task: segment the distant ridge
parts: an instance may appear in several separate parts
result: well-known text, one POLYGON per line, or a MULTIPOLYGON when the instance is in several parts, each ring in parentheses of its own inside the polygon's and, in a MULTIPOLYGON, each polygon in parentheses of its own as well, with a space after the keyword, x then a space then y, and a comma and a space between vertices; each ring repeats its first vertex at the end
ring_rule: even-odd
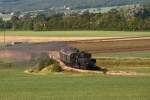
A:
POLYGON ((54 7, 63 7, 64 5, 68 6, 72 8, 82 8, 99 7, 111 6, 124 5, 130 4, 145 3, 149 3, 150 1, 148 0, 0 0, 0 10, 11 11, 26 11, 33 10, 46 9, 54 7))

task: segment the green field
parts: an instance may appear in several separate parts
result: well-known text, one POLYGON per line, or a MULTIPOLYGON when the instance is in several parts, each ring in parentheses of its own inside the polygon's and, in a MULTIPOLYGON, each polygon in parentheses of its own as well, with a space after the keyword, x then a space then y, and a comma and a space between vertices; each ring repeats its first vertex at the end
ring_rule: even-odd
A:
POLYGON ((1 69, 0 72, 0 100, 150 100, 150 88, 149 86, 150 82, 150 78, 148 77, 128 77, 114 76, 94 75, 87 74, 83 75, 84 74, 58 73, 52 73, 48 75, 44 76, 34 75, 28 75, 23 73, 23 69, 17 69, 13 68, 15 69, 1 69))
POLYGON ((97 66, 101 67, 105 67, 106 68, 110 71, 126 71, 140 73, 145 73, 150 74, 150 59, 124 59, 108 58, 101 58, 97 59, 97 66))
POLYGON ((96 58, 101 58, 105 57, 112 58, 150 58, 150 51, 135 51, 131 52, 125 52, 111 53, 101 53, 93 54, 93 57, 96 58))
MULTIPOLYGON (((4 67, 3 64, 0 64, 0 100, 150 100, 150 76, 108 76, 100 74, 86 74, 66 72, 56 73, 51 73, 47 75, 29 75, 24 73, 24 70, 29 68, 24 68, 23 66, 15 67, 14 66, 8 67, 4 67)), ((134 71, 139 73, 143 73, 150 74, 150 51, 140 51, 138 52, 133 52, 111 53, 102 53, 94 54, 92 57, 97 58, 97 65, 108 68, 108 70, 134 71), (132 57, 141 59, 128 59, 132 57)), ((86 37, 98 37, 96 36, 105 37, 111 37, 134 36, 150 36, 150 32, 132 32, 98 31, 55 31, 47 32, 15 31, 7 31, 5 35, 20 36, 44 36, 73 37, 71 36, 79 37, 77 36, 86 37)), ((0 32, 0 35, 3 35, 3 32, 0 32)), ((9 59, 2 59, 5 60, 9 61, 9 59)))
MULTIPOLYGON (((45 32, 41 31, 36 31, 38 32, 32 31, 6 31, 6 35, 9 36, 49 36, 64 37, 116 37, 129 36, 133 37, 138 36, 150 36, 150 32, 132 32, 116 31, 43 31, 45 32)), ((0 35, 3 35, 3 31, 0 31, 0 35)))
POLYGON ((93 54, 93 58, 96 58, 97 60, 97 65, 100 66, 104 66, 108 69, 111 70, 119 70, 128 71, 132 71, 140 73, 150 73, 150 51, 135 51, 133 52, 126 52, 110 53, 101 53, 93 54))

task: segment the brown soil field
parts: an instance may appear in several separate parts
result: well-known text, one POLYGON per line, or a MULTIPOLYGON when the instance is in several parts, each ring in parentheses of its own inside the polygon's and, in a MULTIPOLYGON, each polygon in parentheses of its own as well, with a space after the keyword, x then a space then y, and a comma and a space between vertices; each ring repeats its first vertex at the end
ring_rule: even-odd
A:
POLYGON ((88 41, 90 40, 84 41, 77 41, 67 42, 74 47, 78 48, 84 51, 86 51, 92 53, 106 53, 121 52, 137 51, 143 51, 150 50, 150 38, 148 37, 144 37, 146 38, 125 38, 103 39, 92 40, 88 41))
POLYGON ((30 60, 33 56, 35 57, 39 55, 40 53, 45 52, 49 53, 50 52, 54 51, 58 51, 62 48, 67 47, 65 48, 69 47, 66 43, 62 42, 44 42, 46 43, 42 42, 44 43, 28 43, 16 44, 11 46, 7 46, 4 48, 5 47, 1 48, 0 49, 0 60, 4 58, 10 58, 14 59, 18 61, 19 60, 30 60))
POLYGON ((7 58, 13 58, 13 60, 22 61, 31 59, 31 54, 27 52, 15 51, 10 51, 6 50, 4 51, 0 51, 0 58, 4 58, 2 59, 7 58))
MULTIPOLYGON (((7 48, 6 50, 4 49, 0 49, 0 57, 5 57, 3 56, 10 57, 8 56, 12 57, 13 56, 18 58, 20 59, 24 54, 24 57, 27 59, 29 59, 30 55, 33 53, 39 54, 40 52, 47 51, 57 51, 61 49, 63 47, 67 47, 67 43, 68 44, 72 46, 88 52, 93 53, 104 53, 120 52, 137 51, 139 51, 150 50, 150 37, 136 37, 124 38, 114 38, 116 37, 110 38, 104 38, 99 37, 95 38, 87 38, 87 40, 83 40, 82 41, 83 37, 80 41, 80 37, 79 40, 69 41, 68 39, 68 42, 54 42, 46 43, 28 44, 29 43, 25 44, 16 45, 8 47, 7 48), (26 58, 25 56, 26 54, 27 56, 26 58), (7 50, 7 53, 6 51, 7 50), (5 51, 5 54, 4 52, 5 51)), ((55 37, 55 41, 59 39, 58 38, 56 39, 55 37)), ((24 39, 27 39, 27 37, 24 37, 24 39)), ((31 37, 28 39, 32 39, 31 37)), ((15 36, 14 39, 16 39, 15 36)), ((44 40, 47 41, 47 40, 48 39, 44 40)), ((76 36, 75 39, 77 38, 76 36)), ((85 37, 84 39, 86 39, 85 37)), ((33 39, 34 41, 34 38, 33 39)))

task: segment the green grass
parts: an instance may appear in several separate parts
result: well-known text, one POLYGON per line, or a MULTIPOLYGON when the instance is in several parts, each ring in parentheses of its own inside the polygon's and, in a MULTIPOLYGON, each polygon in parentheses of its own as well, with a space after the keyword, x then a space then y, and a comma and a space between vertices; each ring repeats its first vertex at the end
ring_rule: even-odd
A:
POLYGON ((130 67, 126 66, 118 67, 114 67, 110 66, 112 67, 107 67, 108 70, 113 71, 121 71, 134 72, 139 73, 150 74, 150 67, 134 67, 128 66, 130 67))
MULTIPOLYGON (((7 37, 8 35, 13 36, 50 36, 65 37, 115 37, 130 36, 150 36, 150 32, 132 32, 116 31, 47 31, 41 32, 43 31, 39 32, 41 31, 36 32, 32 31, 7 31, 6 33, 7 37)), ((0 35, 3 35, 3 31, 0 31, 0 35)))
MULTIPOLYGON (((24 69, 25 68, 6 68, 2 67, 1 69, 0 67, 0 100, 150 100, 150 77, 143 76, 139 77, 140 76, 128 77, 115 76, 93 75, 89 74, 61 73, 52 73, 48 75, 44 76, 36 75, 28 75, 23 73, 24 69)), ((17 36, 15 35, 28 36, 65 36, 69 37, 74 36, 83 36, 81 37, 88 36, 86 37, 95 36, 109 37, 114 36, 149 36, 150 32, 112 32, 106 31, 108 32, 102 31, 63 31, 41 32, 21 31, 13 32, 15 31, 10 31, 5 34, 10 35, 17 36)), ((112 70, 128 70, 135 71, 143 73, 150 73, 150 67, 143 67, 144 66, 150 65, 148 60, 141 63, 141 60, 137 62, 138 61, 134 61, 139 65, 138 67, 134 66, 136 64, 127 62, 128 60, 124 62, 126 60, 117 60, 113 61, 110 58, 109 62, 108 61, 102 62, 109 66, 107 67, 112 70), (113 64, 117 62, 117 66, 118 65, 123 61, 124 65, 123 66, 125 67, 112 66, 108 64, 113 64), (128 67, 126 66, 130 64, 133 65, 128 67), (139 64, 145 64, 141 66, 139 64)), ((145 57, 149 57, 150 52, 143 52, 145 53, 139 52, 133 53, 133 55, 130 51, 127 56, 127 53, 123 54, 122 52, 121 56, 120 55, 120 53, 116 54, 115 53, 116 57, 145 57)), ((99 54, 94 56, 101 57, 108 55, 106 56, 108 57, 114 57, 114 55, 114 54, 108 54, 104 53, 106 54, 99 54)), ((102 64, 98 61, 99 65, 101 65, 102 64)), ((2 35, 2 32, 0 32, 0 35, 2 35)))
POLYGON ((134 71, 138 72, 143 73, 143 72, 150 73, 150 51, 135 51, 133 52, 127 52, 111 53, 103 53, 93 54, 93 57, 97 59, 97 64, 98 66, 102 66, 106 67, 110 70, 121 70, 134 71))
POLYGON ((15 69, 6 69, 0 70, 0 100, 150 100, 150 88, 149 86, 150 82, 150 78, 148 77, 129 77, 113 76, 93 75, 74 74, 66 73, 59 73, 61 74, 52 73, 48 75, 44 76, 34 75, 28 75, 24 74, 22 69, 17 69, 13 68, 15 69))
POLYGON ((109 70, 119 70, 128 71, 132 71, 140 73, 150 73, 150 51, 135 51, 133 52, 127 52, 111 53, 103 53, 93 54, 93 57, 97 59, 97 65, 100 66, 106 67, 109 70))
POLYGON ((141 58, 150 58, 150 51, 135 51, 131 52, 126 52, 112 53, 101 53, 93 54, 93 57, 96 58, 106 57, 117 58, 132 58, 130 57, 135 58, 133 57, 138 58, 136 57, 141 58))
MULTIPOLYGON (((139 67, 143 68, 146 67, 150 68, 150 59, 138 58, 97 58, 97 66, 102 66, 108 68, 122 68, 123 66, 124 69, 130 67, 128 68, 132 67, 130 68, 134 67, 133 68, 139 67)), ((150 71, 149 72, 150 74, 150 71)))

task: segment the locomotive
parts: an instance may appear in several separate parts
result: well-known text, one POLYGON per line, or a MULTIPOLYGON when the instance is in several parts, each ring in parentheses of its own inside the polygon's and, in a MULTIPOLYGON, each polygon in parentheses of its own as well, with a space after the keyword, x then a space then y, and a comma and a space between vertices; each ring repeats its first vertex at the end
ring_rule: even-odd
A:
POLYGON ((92 59, 92 57, 90 53, 83 52, 82 50, 82 52, 75 48, 63 48, 65 49, 61 49, 59 53, 60 57, 60 60, 65 63, 65 64, 70 66, 74 68, 86 70, 97 70, 96 63, 96 59, 92 59))

